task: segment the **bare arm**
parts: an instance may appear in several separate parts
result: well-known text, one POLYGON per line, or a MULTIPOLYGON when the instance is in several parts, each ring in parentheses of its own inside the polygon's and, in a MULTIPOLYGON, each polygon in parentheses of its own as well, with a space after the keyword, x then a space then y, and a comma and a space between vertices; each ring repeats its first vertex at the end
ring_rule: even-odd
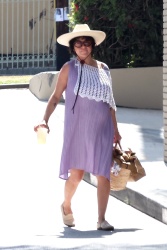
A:
POLYGON ((116 114, 115 110, 111 108, 110 110, 112 119, 113 120, 114 128, 114 142, 120 141, 122 137, 121 136, 119 133, 118 127, 117 123, 116 114))
POLYGON ((67 82, 68 78, 69 66, 67 62, 66 64, 64 64, 59 73, 57 81, 56 86, 53 93, 52 94, 49 99, 47 105, 43 118, 43 121, 41 123, 34 127, 34 129, 36 132, 39 126, 47 127, 49 131, 48 122, 50 117, 59 102, 62 95, 67 86, 67 82))

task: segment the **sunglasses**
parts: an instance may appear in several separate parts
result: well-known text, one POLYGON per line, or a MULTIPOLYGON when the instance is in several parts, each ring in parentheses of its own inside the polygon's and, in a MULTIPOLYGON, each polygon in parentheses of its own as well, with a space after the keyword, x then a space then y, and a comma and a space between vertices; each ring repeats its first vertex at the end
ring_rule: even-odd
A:
POLYGON ((75 47, 80 48, 83 46, 88 47, 92 45, 92 42, 90 41, 83 41, 83 42, 78 40, 78 42, 77 40, 74 44, 75 47))

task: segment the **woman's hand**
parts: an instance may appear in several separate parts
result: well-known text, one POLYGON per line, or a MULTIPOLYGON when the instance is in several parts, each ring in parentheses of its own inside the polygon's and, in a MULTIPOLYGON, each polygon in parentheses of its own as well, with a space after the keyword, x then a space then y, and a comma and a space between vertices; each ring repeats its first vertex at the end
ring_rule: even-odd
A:
POLYGON ((34 125, 34 130, 36 133, 39 127, 43 127, 48 129, 48 134, 50 131, 48 124, 43 120, 42 122, 35 126, 34 125))
POLYGON ((114 135, 114 143, 119 142, 122 138, 117 128, 114 135))

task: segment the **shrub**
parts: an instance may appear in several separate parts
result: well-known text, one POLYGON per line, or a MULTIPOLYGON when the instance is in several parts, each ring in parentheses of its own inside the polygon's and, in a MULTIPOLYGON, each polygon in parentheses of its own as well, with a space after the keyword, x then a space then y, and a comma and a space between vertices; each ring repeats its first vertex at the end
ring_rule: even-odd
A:
POLYGON ((69 19, 69 24, 72 29, 76 23, 87 23, 91 29, 103 30, 107 36, 106 40, 96 49, 95 54, 96 59, 106 62, 110 68, 123 67, 137 67, 158 66, 162 66, 163 54, 163 0, 102 0, 71 0, 71 13, 69 19))

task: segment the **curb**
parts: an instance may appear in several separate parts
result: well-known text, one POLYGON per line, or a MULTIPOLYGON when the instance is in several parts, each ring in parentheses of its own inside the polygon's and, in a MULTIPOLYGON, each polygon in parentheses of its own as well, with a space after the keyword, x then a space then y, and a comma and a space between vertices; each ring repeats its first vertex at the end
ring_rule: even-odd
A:
MULTIPOLYGON (((157 220, 165 224, 167 224, 166 213, 167 215, 167 208, 162 205, 139 193, 129 188, 124 189, 126 190, 116 191, 110 191, 110 195, 131 206, 157 220)), ((97 187, 97 184, 96 177, 91 174, 87 173, 85 173, 84 178, 85 181, 90 184, 96 187, 97 187)))
POLYGON ((19 84, 0 84, 0 89, 7 89, 22 88, 29 88, 29 83, 21 83, 19 84))

